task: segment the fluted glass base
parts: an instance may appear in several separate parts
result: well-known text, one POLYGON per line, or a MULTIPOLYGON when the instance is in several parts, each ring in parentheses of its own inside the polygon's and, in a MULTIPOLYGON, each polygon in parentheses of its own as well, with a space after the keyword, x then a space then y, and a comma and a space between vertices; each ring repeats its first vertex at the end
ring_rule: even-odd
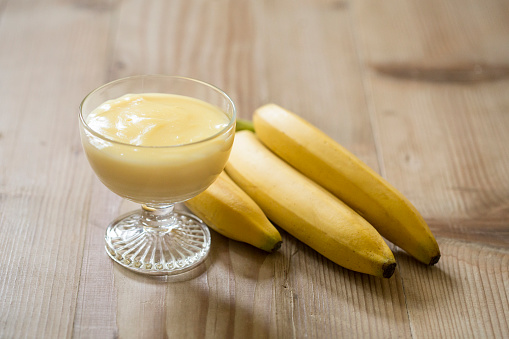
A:
POLYGON ((173 211, 173 205, 158 207, 149 207, 144 205, 141 210, 123 216, 116 220, 108 226, 105 237, 107 252, 112 259, 122 266, 139 273, 153 275, 172 275, 186 272, 200 265, 208 255, 210 247, 210 233, 207 227, 200 219, 189 213, 173 211))

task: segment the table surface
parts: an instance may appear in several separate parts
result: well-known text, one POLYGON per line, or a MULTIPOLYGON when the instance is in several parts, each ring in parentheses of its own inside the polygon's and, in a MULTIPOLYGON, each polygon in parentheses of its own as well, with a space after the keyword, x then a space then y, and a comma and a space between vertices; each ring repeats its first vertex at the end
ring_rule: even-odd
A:
POLYGON ((214 0, 146 0, 0 0, 0 316, 0 338, 187 338, 356 338, 422 338, 509 337, 509 2, 502 0, 355 0, 214 0), (442 258, 436 267, 423 266, 392 245, 399 266, 391 279, 376 278, 340 268, 282 230, 284 244, 278 252, 270 255, 212 232, 212 252, 202 269, 178 278, 153 278, 137 275, 114 264, 104 252, 103 238, 107 222, 136 206, 114 195, 98 181, 85 159, 78 135, 78 104, 89 91, 108 81, 125 76, 146 73, 177 74, 201 79, 223 88, 237 104, 240 117, 249 119, 254 109, 268 102, 275 102, 312 122, 371 166, 408 197, 427 220, 441 248, 442 258))

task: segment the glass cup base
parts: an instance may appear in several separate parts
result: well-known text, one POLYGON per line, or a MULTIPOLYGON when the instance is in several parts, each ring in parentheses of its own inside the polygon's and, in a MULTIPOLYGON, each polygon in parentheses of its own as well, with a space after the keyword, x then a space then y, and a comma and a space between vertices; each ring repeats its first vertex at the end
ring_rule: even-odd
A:
POLYGON ((210 233, 207 226, 198 218, 191 214, 179 211, 172 211, 174 220, 171 226, 166 229, 146 227, 142 222, 143 211, 135 211, 120 217, 108 226, 105 237, 107 253, 113 260, 122 266, 138 273, 152 275, 174 275, 186 272, 202 264, 209 253, 211 240, 210 233))

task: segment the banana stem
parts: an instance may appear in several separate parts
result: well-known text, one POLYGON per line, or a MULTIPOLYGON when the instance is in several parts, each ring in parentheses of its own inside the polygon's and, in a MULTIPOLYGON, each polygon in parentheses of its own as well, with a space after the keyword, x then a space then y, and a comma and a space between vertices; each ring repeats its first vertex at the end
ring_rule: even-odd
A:
POLYGON ((237 118, 236 123, 236 131, 247 130, 254 132, 254 125, 252 121, 245 119, 237 118))

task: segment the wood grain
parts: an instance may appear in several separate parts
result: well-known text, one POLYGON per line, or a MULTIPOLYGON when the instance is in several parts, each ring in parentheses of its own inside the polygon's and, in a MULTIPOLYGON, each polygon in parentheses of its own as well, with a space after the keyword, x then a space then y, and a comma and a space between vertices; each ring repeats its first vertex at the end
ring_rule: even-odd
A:
POLYGON ((115 272, 113 262, 104 252, 104 233, 108 220, 112 220, 118 215, 120 202, 112 193, 108 192, 102 184, 96 180, 93 185, 88 188, 94 198, 90 200, 86 219, 87 224, 85 241, 77 299, 76 312, 74 318, 72 336, 88 338, 111 337, 118 337, 117 316, 117 296, 119 292, 114 283, 115 272))
POLYGON ((509 315, 508 300, 509 302, 508 274, 509 251, 488 246, 453 240, 445 240, 440 242, 443 254, 441 266, 431 269, 413 264, 412 259, 400 252, 397 258, 399 264, 404 286, 409 318, 412 324, 412 336, 416 338, 435 337, 470 337, 503 338, 509 333, 509 324, 507 320, 509 315))
POLYGON ((494 2, 482 9, 478 2, 458 3, 388 1, 382 6, 372 1, 356 2, 355 14, 365 81, 377 138, 384 175, 411 200, 429 221, 434 233, 463 241, 439 240, 443 258, 437 268, 424 271, 405 256, 398 256, 406 304, 413 337, 504 337, 508 332, 505 305, 508 294, 507 288, 499 288, 499 282, 506 279, 507 269, 501 266, 494 270, 485 257, 497 257, 495 266, 507 261, 507 250, 499 252, 485 244, 502 246, 506 250, 509 244, 508 182, 509 155, 504 145, 509 143, 506 131, 509 126, 507 97, 499 94, 509 86, 506 69, 509 58, 509 43, 502 38, 509 33, 509 26, 502 20, 508 9, 494 2), (494 303, 493 293, 503 301, 494 303))
POLYGON ((3 8, 0 33, 0 61, 2 73, 0 85, 2 112, 0 116, 1 152, 0 218, 2 227, 0 246, 4 254, 0 276, 0 289, 2 296, 1 337, 67 337, 71 334, 76 304, 88 212, 91 195, 87 188, 91 182, 90 172, 81 170, 85 165, 77 132, 77 107, 83 92, 103 81, 102 70, 96 69, 95 63, 105 56, 107 42, 102 33, 109 19, 57 2, 39 4, 23 1, 9 1, 3 8), (84 50, 95 50, 99 57, 93 60, 84 50), (47 42, 51 36, 51 46, 47 42))
POLYGON ((509 6, 505 0, 429 1, 248 0, 182 1, 146 0, 0 0, 0 244, 3 265, 0 271, 0 338, 357 338, 503 338, 509 335, 509 135, 509 6), (212 251, 205 264, 181 277, 151 278, 138 275, 113 264, 104 251, 103 238, 106 225, 119 215, 138 207, 110 193, 95 177, 84 156, 78 136, 77 105, 90 90, 111 79, 141 73, 177 74, 201 79, 223 88, 236 102, 240 118, 250 118, 255 108, 270 101, 282 105, 312 122, 383 175, 417 206, 437 236, 443 257, 436 267, 424 267, 392 244, 399 267, 391 279, 378 279, 340 268, 282 230, 283 247, 272 255, 212 232, 212 251))
POLYGON ((316 2, 304 1, 290 1, 264 2, 259 13, 261 34, 265 37, 263 46, 264 68, 268 97, 262 104, 273 102, 302 116, 349 149, 374 169, 378 171, 378 165, 372 128, 361 75, 361 67, 357 54, 355 36, 352 30, 350 14, 344 7, 321 1, 316 2))
POLYGON ((505 145, 509 143, 509 138, 506 132, 509 126, 509 117, 506 113, 509 106, 509 99, 501 93, 508 88, 507 69, 509 65, 509 42, 503 38, 509 34, 509 28, 502 14, 508 12, 505 6, 494 2, 481 9, 478 2, 458 3, 454 7, 451 2, 426 4, 416 1, 390 1, 381 6, 371 1, 360 1, 356 9, 359 25, 359 38, 364 64, 364 76, 368 85, 373 119, 378 127, 379 148, 384 166, 383 170, 389 180, 414 202, 437 233, 472 240, 481 240, 508 245, 509 195, 509 153, 505 145), (393 17, 389 26, 386 21, 390 12, 393 17), (391 42, 390 46, 381 45, 379 40, 391 42), (419 20, 414 20, 412 13, 419 13, 419 20), (372 11, 375 5, 381 12, 372 11), (493 33, 486 37, 485 31, 493 33))

